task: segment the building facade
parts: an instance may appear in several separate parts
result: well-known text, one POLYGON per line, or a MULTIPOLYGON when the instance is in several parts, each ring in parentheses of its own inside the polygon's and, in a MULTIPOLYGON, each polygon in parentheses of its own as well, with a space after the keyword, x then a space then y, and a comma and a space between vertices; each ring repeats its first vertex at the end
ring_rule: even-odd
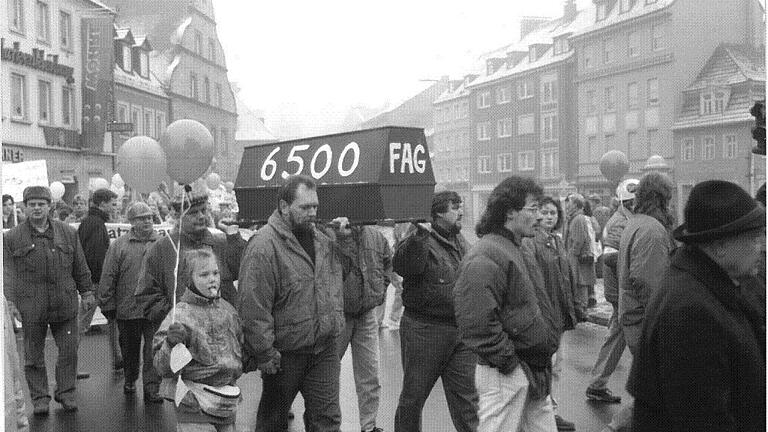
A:
POLYGON ((590 11, 591 24, 569 38, 578 58, 576 75, 578 108, 578 189, 583 192, 610 195, 614 186, 599 171, 599 160, 606 151, 619 150, 628 155, 630 166, 628 176, 640 176, 647 159, 653 155, 663 156, 676 175, 678 162, 674 143, 673 126, 684 102, 683 90, 694 80, 715 48, 721 43, 754 44, 765 37, 761 18, 764 12, 757 0, 727 0, 702 2, 693 0, 595 0, 590 11))
MULTIPOLYGON (((2 96, 3 162, 47 160, 48 182, 59 181, 65 184, 65 201, 77 193, 87 191, 89 182, 96 178, 109 178, 113 173, 114 154, 110 137, 104 133, 103 124, 111 114, 109 104, 102 106, 97 118, 92 111, 83 112, 84 86, 91 86, 93 78, 84 73, 84 47, 87 42, 83 37, 84 20, 96 19, 111 26, 113 11, 97 1, 85 0, 9 0, 0 28, 2 40, 2 96), (91 123, 92 116, 102 123, 99 134, 89 136, 90 147, 84 145, 84 122, 91 123)), ((111 33, 96 33, 87 33, 92 44, 111 42, 111 33)), ((106 88, 99 96, 110 97, 106 88)))

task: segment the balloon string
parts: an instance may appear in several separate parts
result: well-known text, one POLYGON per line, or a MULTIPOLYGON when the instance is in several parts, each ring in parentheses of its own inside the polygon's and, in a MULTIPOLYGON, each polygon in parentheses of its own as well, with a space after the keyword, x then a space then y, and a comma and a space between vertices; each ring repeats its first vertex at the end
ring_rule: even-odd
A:
POLYGON ((171 323, 175 322, 176 301, 177 297, 178 278, 178 274, 180 258, 181 239, 182 231, 182 222, 184 216, 191 206, 191 200, 190 205, 186 210, 184 206, 187 196, 186 197, 186 191, 182 193, 180 213, 178 221, 179 241, 178 248, 171 237, 170 239, 176 255, 175 259, 174 276, 174 287, 172 297, 173 301, 172 306, 172 319, 171 323))

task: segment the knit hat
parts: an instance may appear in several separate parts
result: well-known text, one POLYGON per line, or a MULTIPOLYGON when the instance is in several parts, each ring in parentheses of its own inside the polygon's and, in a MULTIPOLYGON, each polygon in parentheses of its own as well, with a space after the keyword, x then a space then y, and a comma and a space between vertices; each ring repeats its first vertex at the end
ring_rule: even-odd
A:
POLYGON ((187 190, 176 194, 171 201, 171 205, 174 210, 178 212, 181 211, 182 203, 185 210, 191 209, 191 207, 208 204, 208 194, 201 191, 192 190, 186 191, 187 190))
POLYGON ((766 227, 765 212, 747 192, 735 183, 719 180, 709 180, 698 184, 692 189, 684 210, 684 216, 685 222, 673 232, 674 238, 685 243, 703 243, 766 227))
POLYGON ((155 214, 150 207, 146 203, 142 202, 136 202, 130 206, 127 212, 126 217, 129 221, 139 217, 149 216, 153 216, 155 214))
POLYGON ((28 200, 33 199, 40 199, 47 200, 49 204, 52 202, 52 196, 50 190, 47 186, 29 186, 24 189, 23 194, 23 202, 26 204, 28 200))

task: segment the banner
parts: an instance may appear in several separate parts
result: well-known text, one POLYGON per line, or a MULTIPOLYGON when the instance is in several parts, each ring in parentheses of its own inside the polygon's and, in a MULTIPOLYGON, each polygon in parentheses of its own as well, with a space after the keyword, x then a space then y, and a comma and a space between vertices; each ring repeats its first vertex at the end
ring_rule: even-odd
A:
POLYGON ((4 163, 2 173, 2 194, 8 194, 12 196, 15 202, 23 201, 23 190, 29 186, 49 186, 47 171, 47 165, 45 160, 30 161, 15 163, 4 163))
POLYGON ((82 36, 83 82, 82 103, 83 107, 82 118, 82 148, 94 153, 99 153, 103 151, 106 124, 112 121, 113 113, 113 69, 114 65, 113 28, 113 19, 109 16, 82 18, 82 36))

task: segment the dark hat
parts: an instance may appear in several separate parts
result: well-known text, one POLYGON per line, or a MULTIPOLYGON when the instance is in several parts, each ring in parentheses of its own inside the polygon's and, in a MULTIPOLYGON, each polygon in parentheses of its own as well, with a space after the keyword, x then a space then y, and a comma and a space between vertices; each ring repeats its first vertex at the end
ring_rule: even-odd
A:
POLYGON ((208 194, 204 192, 192 190, 193 191, 184 191, 183 193, 179 193, 174 196, 171 202, 171 206, 176 212, 181 211, 182 203, 185 210, 187 210, 192 207, 207 204, 208 200, 208 194))
POLYGON ((40 199, 47 200, 49 204, 52 202, 52 196, 50 190, 47 186, 29 186, 24 189, 23 194, 23 202, 26 203, 30 199, 40 199))
POLYGON ((136 202, 130 206, 127 212, 126 216, 129 221, 133 219, 139 217, 148 216, 152 216, 155 214, 150 207, 146 203, 142 202, 136 202))
POLYGON ((684 210, 684 223, 674 230, 673 234, 675 239, 685 243, 703 243, 766 227, 765 210, 758 206, 755 201, 746 191, 736 184, 720 180, 709 180, 698 184, 692 189, 684 210))

